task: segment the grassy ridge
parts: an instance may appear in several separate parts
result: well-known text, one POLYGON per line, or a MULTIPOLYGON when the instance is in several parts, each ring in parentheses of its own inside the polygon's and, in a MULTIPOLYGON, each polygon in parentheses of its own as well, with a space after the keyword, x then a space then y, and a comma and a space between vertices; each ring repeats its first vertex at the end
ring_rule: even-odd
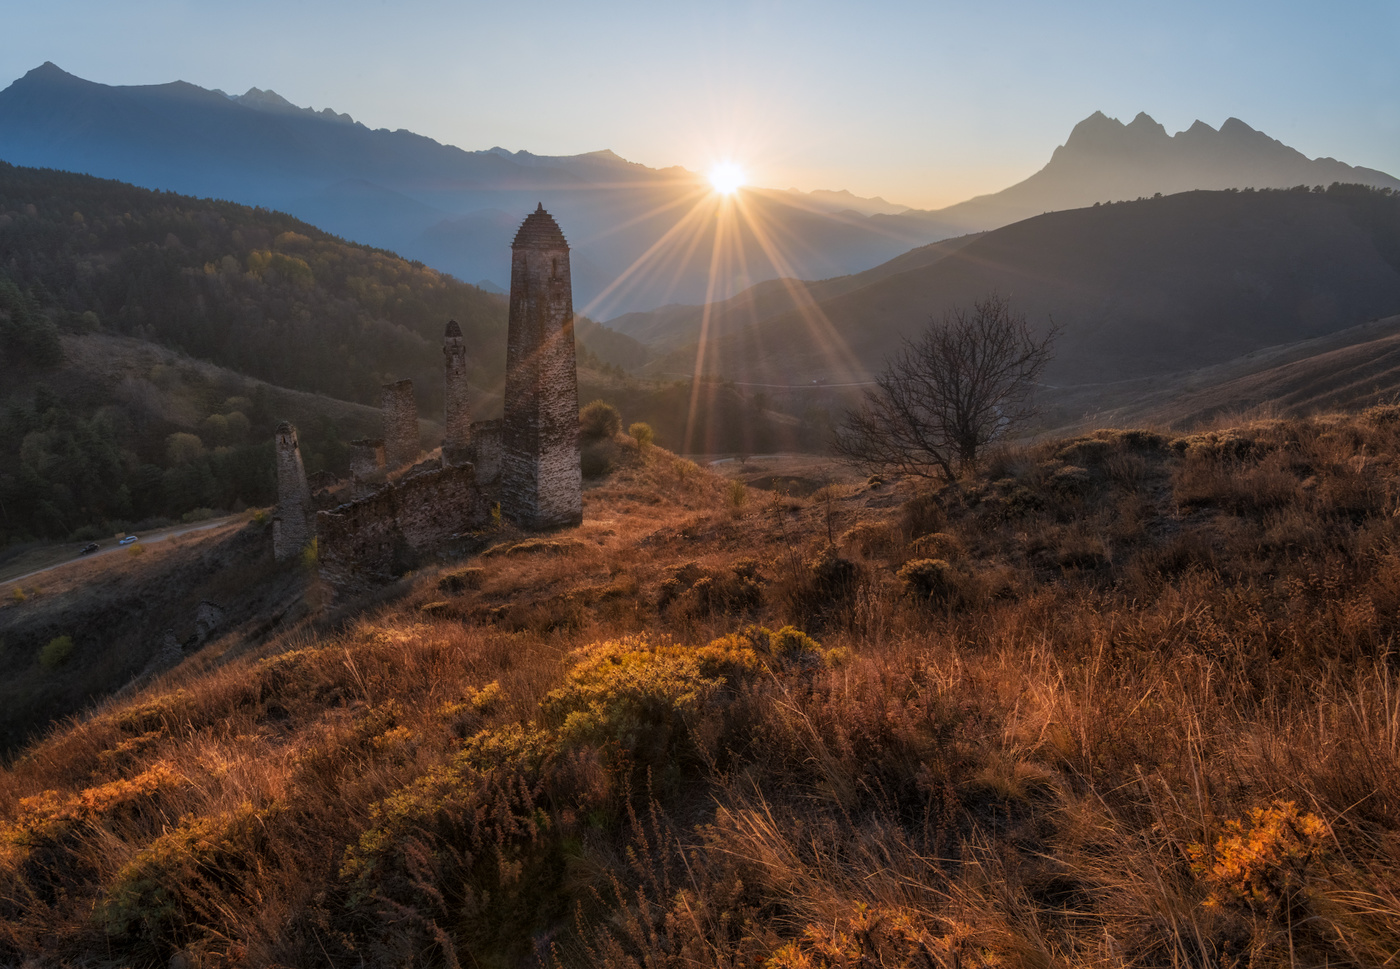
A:
POLYGON ((0 961, 111 959, 138 966, 199 958, 206 965, 763 965, 771 967, 1077 965, 1380 965, 1400 948, 1400 684, 1391 654, 1398 620, 1400 409, 1263 423, 1181 436, 1109 431, 997 456, 980 477, 934 495, 838 481, 806 499, 743 489, 659 450, 622 450, 621 468, 587 494, 584 526, 542 539, 502 535, 480 560, 407 578, 390 600, 342 627, 279 642, 223 667, 183 671, 54 735, 0 775, 0 961))

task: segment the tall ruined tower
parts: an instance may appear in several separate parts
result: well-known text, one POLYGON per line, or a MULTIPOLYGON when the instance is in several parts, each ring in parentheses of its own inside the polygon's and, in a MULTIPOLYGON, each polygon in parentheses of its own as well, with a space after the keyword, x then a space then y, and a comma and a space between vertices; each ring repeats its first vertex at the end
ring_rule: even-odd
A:
POLYGON ((283 421, 277 426, 275 436, 278 494, 278 502, 273 521, 274 559, 281 561, 297 556, 314 536, 313 511, 310 492, 295 428, 291 423, 283 421))
POLYGON ((502 510, 506 517, 525 529, 543 529, 581 524, 582 512, 577 383, 569 252, 563 232, 541 204, 522 224, 513 242, 501 480, 502 510))
POLYGON ((406 379, 384 385, 382 400, 386 467, 392 470, 417 460, 421 451, 418 417, 412 379, 406 379))
POLYGON ((443 351, 445 358, 445 447, 464 447, 469 443, 471 420, 466 373, 466 349, 460 328, 456 320, 450 320, 446 327, 443 351))

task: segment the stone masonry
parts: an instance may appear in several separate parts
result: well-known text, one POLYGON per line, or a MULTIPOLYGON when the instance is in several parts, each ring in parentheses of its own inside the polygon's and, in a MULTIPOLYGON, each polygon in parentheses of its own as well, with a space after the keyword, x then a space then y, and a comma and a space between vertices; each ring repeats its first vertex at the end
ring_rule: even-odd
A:
POLYGON ((320 574, 338 590, 353 590, 386 581, 428 559, 462 533, 483 527, 490 521, 489 506, 476 486, 474 469, 468 466, 436 469, 404 477, 363 498, 317 514, 320 574))
POLYGON ((386 461, 384 440, 375 439, 360 439, 349 442, 350 454, 349 467, 352 480, 359 481, 373 477, 384 468, 386 461))
POLYGON ((569 247, 557 223, 540 205, 522 224, 513 243, 501 473, 501 504, 504 515, 522 528, 537 530, 577 525, 582 521, 577 382, 569 253, 569 247))
POLYGON ((418 417, 412 380, 405 379, 384 386, 382 399, 386 466, 390 469, 395 469, 416 461, 421 453, 418 417))
POLYGON ((276 428, 275 441, 278 486, 278 502, 273 521, 273 542, 275 560, 282 561, 298 556, 315 535, 311 496, 295 428, 288 422, 283 422, 276 428))
POLYGON ((467 355, 460 327, 453 319, 446 326, 443 351, 445 358, 445 433, 444 448, 466 446, 470 440, 471 418, 466 372, 467 368, 467 355))

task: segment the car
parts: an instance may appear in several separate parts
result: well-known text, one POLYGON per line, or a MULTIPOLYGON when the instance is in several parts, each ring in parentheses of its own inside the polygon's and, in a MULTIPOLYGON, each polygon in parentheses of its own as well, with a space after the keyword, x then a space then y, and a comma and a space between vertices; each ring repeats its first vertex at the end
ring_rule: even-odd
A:
POLYGON ((82 547, 79 554, 82 555, 86 555, 96 551, 100 548, 99 543, 93 542, 82 547))
POLYGON ((132 544, 138 541, 138 537, 134 535, 130 535, 120 540, 118 544, 124 546, 132 544))

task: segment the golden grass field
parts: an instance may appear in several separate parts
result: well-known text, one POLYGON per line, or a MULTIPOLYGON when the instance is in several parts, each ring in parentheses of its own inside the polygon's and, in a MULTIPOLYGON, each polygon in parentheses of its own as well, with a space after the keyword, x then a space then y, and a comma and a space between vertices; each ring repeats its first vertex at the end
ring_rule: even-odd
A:
POLYGON ((0 964, 36 966, 760 966, 764 967, 1385 966, 1400 954, 1400 685, 1394 649, 1400 613, 1400 408, 1374 408, 1359 415, 1260 421, 1189 434, 1106 430, 996 454, 969 480, 933 491, 830 474, 824 488, 783 488, 782 469, 733 468, 763 491, 654 449, 618 444, 617 469, 585 492, 585 525, 548 536, 488 535, 484 554, 407 576, 372 603, 329 611, 308 578, 314 615, 247 651, 195 656, 153 682, 58 727, 0 771, 0 964))

